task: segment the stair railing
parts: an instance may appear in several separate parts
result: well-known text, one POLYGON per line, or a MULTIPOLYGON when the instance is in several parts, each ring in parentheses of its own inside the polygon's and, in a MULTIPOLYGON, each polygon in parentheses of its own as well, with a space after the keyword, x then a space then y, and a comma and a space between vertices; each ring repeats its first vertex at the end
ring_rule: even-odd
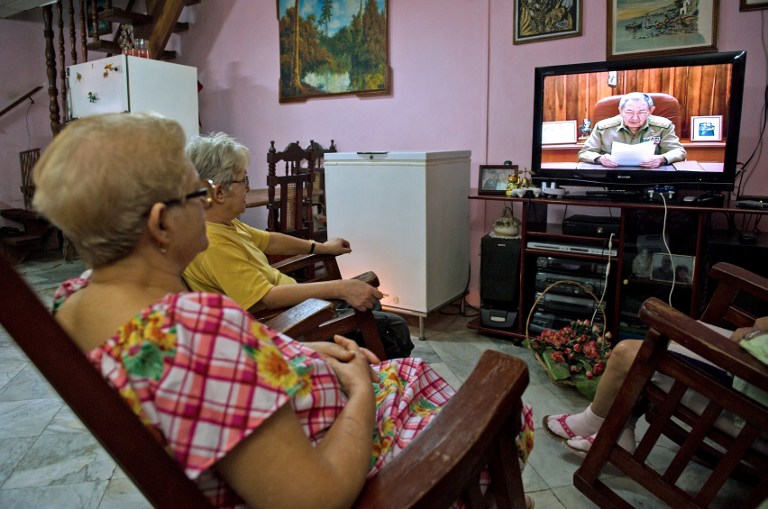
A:
POLYGON ((37 86, 32 89, 28 92, 12 103, 1 111, 0 112, 0 117, 14 109, 17 106, 23 102, 27 99, 34 103, 31 96, 43 88, 42 86, 37 86))

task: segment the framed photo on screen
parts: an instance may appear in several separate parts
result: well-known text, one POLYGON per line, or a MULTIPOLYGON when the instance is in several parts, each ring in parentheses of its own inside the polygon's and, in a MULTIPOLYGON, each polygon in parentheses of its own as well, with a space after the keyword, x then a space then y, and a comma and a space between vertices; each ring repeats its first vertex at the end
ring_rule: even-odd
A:
POLYGON ((691 116, 691 126, 690 137, 691 141, 722 141, 722 115, 716 115, 714 116, 691 116))

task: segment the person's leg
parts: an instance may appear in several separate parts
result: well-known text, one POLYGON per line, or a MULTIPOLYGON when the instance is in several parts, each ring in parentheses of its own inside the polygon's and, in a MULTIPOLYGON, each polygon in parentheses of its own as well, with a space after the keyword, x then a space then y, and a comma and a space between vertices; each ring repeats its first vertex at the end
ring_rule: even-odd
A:
POLYGON ((593 402, 583 412, 576 414, 564 414, 545 417, 545 430, 561 439, 570 439, 576 436, 581 437, 590 437, 598 431, 607 415, 611 405, 633 362, 642 343, 642 340, 625 340, 618 343, 613 349, 606 365, 606 369, 601 378, 593 402))
POLYGON ((383 345, 388 358, 400 358, 409 356, 414 347, 410 337, 410 331, 405 319, 396 314, 388 312, 374 310, 373 314, 380 336, 383 345))

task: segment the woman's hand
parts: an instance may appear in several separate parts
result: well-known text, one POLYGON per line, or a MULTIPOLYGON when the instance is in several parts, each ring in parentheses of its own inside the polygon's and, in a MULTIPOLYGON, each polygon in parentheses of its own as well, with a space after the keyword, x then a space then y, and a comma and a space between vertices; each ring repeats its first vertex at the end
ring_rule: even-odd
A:
POLYGON ((360 311, 372 310, 380 299, 384 296, 377 288, 357 279, 345 279, 334 281, 339 289, 338 295, 351 306, 360 311))
MULTIPOLYGON (((749 335, 753 337, 762 333, 768 333, 768 317, 761 317, 756 319, 752 327, 747 327, 739 328, 732 333, 730 337, 731 341, 737 342, 749 335)), ((751 337, 747 338, 751 340, 751 337)))
POLYGON ((323 243, 318 246, 318 252, 326 254, 340 255, 352 252, 350 244, 346 239, 340 238, 332 238, 323 243))
POLYGON ((365 349, 358 346, 356 342, 339 335, 334 335, 334 344, 328 344, 339 349, 327 349, 331 355, 324 355, 332 367, 346 393, 350 396, 357 390, 371 390, 371 382, 378 382, 378 375, 371 369, 369 361, 378 361, 375 355, 365 349))

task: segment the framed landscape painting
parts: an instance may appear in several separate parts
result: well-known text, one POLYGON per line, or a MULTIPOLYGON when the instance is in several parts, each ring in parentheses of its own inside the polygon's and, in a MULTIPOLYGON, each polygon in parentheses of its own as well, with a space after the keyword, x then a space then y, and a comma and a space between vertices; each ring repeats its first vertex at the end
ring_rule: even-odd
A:
POLYGON ((719 0, 607 0, 607 58, 647 57, 685 53, 716 51, 717 22, 719 9, 719 0))
POLYGON ((277 15, 279 26, 279 53, 280 65, 279 102, 301 101, 311 97, 321 97, 346 94, 384 94, 390 91, 391 74, 388 51, 388 0, 364 0, 351 2, 334 0, 277 0, 277 15))

